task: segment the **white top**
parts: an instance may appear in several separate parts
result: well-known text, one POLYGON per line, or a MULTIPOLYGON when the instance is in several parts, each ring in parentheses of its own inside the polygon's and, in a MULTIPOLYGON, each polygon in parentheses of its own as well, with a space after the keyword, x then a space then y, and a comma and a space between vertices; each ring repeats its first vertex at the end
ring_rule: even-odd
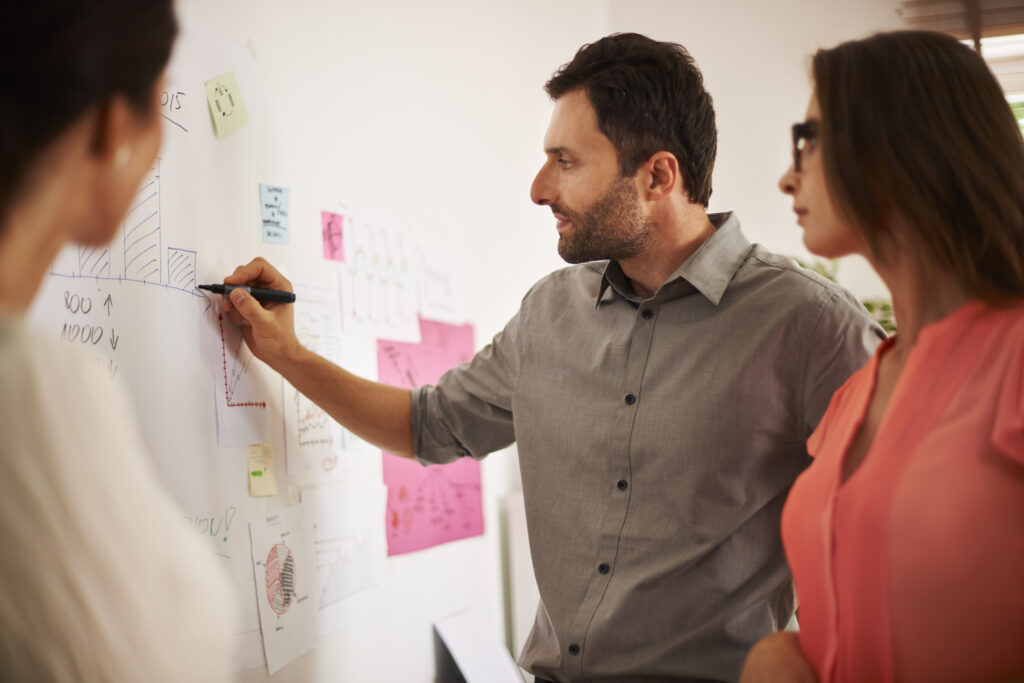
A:
POLYGON ((125 394, 98 365, 67 346, 28 329, 21 320, 0 316, 0 631, 0 675, 4 680, 31 681, 147 682, 224 681, 231 679, 236 613, 232 590, 208 548, 186 530, 183 517, 156 479, 143 449, 125 394))

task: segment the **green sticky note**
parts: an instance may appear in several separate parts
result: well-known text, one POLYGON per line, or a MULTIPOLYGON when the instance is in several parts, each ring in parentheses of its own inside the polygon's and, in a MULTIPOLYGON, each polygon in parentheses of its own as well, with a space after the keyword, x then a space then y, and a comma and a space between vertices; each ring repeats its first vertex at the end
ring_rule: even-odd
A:
POLYGON ((222 138, 244 126, 248 123, 248 113, 233 70, 206 82, 205 85, 209 108, 216 138, 222 138))

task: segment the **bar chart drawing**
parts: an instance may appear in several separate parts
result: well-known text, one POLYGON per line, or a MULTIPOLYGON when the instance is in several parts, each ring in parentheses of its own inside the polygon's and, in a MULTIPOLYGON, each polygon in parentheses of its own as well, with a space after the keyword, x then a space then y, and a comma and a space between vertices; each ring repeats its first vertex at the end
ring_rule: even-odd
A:
POLYGON ((167 251, 167 260, 168 286, 190 292, 195 290, 196 255, 195 251, 169 247, 167 251))
POLYGON ((123 235, 125 274, 126 279, 147 282, 162 282, 161 273, 161 253, 160 178, 158 161, 144 180, 140 189, 135 195, 134 204, 125 217, 123 235))
POLYGON ((161 208, 161 161, 159 157, 147 174, 135 195, 120 230, 108 246, 80 246, 67 258, 59 258, 50 274, 54 276, 136 283, 177 290, 202 298, 196 287, 197 251, 178 247, 164 246, 166 241, 161 208))
POLYGON ((80 247, 78 262, 79 272, 82 276, 106 278, 110 277, 110 254, 109 247, 104 246, 102 247, 80 247))

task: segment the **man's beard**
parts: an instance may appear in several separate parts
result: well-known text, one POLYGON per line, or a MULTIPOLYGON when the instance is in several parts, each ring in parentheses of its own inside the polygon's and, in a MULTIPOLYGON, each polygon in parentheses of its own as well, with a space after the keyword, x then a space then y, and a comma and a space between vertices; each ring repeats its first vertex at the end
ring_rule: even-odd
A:
POLYGON ((651 243, 651 224, 640 214, 637 190, 631 178, 620 177, 614 181, 605 193, 587 211, 577 212, 557 203, 549 205, 553 212, 569 220, 572 226, 561 233, 558 245, 558 253, 566 262, 574 264, 590 261, 607 259, 621 261, 640 255, 651 243))

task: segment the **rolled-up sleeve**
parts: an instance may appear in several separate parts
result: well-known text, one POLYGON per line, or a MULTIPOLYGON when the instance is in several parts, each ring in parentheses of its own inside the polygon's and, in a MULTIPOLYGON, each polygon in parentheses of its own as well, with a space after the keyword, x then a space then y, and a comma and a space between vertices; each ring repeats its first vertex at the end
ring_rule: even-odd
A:
POLYGON ((497 336, 468 363, 459 366, 445 373, 435 386, 424 386, 412 390, 411 422, 416 458, 424 465, 448 463, 466 455, 478 459, 510 445, 515 439, 512 409, 512 397, 518 375, 519 358, 517 340, 521 315, 520 311, 497 336))

